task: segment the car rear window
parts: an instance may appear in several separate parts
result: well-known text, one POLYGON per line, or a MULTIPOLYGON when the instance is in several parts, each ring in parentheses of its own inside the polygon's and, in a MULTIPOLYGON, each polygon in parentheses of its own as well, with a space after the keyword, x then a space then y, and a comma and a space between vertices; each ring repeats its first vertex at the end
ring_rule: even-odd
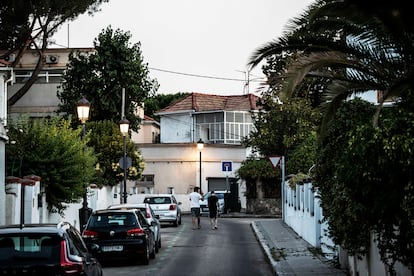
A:
POLYGON ((151 198, 146 198, 144 202, 146 203, 153 204, 167 204, 171 203, 171 198, 167 197, 149 197, 151 198))
POLYGON ((92 216, 89 225, 91 227, 104 227, 125 226, 134 226, 138 223, 133 213, 109 213, 107 214, 96 214, 92 216))
MULTIPOLYGON (((219 199, 224 199, 224 195, 226 194, 223 193, 215 193, 216 197, 219 199)), ((204 196, 204 199, 208 199, 211 195, 212 194, 208 193, 204 196)))
POLYGON ((23 234, 9 235, 0 237, 0 262, 6 262, 11 260, 15 261, 20 260, 25 260, 27 261, 31 259, 41 262, 42 260, 55 261, 59 263, 61 238, 58 235, 26 233, 28 234, 23 234))

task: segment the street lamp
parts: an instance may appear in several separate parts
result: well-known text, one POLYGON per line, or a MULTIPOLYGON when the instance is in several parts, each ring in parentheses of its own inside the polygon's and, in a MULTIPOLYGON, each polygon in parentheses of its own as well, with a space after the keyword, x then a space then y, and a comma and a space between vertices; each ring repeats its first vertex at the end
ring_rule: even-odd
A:
POLYGON ((123 161, 122 159, 124 173, 123 178, 123 203, 127 203, 127 199, 126 180, 127 163, 126 146, 126 137, 128 133, 129 126, 129 122, 126 118, 125 116, 120 120, 119 124, 120 126, 120 130, 123 136, 123 161))
POLYGON ((197 147, 199 151, 199 178, 200 192, 201 190, 202 174, 202 153, 201 153, 204 147, 204 143, 202 139, 200 138, 197 143, 197 147))
MULTIPOLYGON (((86 133, 86 129, 85 124, 89 117, 90 106, 90 102, 84 97, 82 97, 82 99, 78 101, 77 106, 77 111, 78 117, 82 124, 82 138, 84 141, 86 133)), ((87 195, 87 188, 85 179, 83 179, 83 183, 84 189, 82 207, 79 211, 80 227, 81 231, 83 231, 83 229, 86 224, 90 214, 90 209, 88 208, 87 195)), ((85 153, 85 149, 84 147, 84 151, 85 153)))

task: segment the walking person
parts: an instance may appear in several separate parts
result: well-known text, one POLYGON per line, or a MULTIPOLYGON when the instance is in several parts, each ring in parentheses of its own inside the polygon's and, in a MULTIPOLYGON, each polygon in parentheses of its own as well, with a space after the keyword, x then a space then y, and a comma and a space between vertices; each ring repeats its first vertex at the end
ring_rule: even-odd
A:
POLYGON ((216 196, 214 191, 211 191, 211 194, 208 200, 209 216, 212 229, 217 230, 218 228, 218 197, 216 196))
POLYGON ((190 204, 191 212, 192 216, 192 220, 193 230, 197 229, 196 228, 196 221, 197 219, 198 229, 202 228, 201 227, 200 214, 200 200, 203 200, 203 196, 200 192, 199 194, 199 187, 194 187, 194 191, 193 192, 189 194, 190 204))

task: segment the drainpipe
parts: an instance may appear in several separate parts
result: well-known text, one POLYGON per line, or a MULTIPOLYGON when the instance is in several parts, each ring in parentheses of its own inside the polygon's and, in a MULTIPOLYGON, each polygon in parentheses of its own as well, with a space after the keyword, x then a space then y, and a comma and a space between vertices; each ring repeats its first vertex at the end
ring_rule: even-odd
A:
POLYGON ((14 75, 13 69, 10 69, 11 74, 10 78, 5 81, 4 84, 4 102, 3 113, 1 118, 3 119, 3 124, 5 128, 7 125, 7 108, 8 96, 7 89, 8 83, 12 83, 13 79, 13 73, 14 75))

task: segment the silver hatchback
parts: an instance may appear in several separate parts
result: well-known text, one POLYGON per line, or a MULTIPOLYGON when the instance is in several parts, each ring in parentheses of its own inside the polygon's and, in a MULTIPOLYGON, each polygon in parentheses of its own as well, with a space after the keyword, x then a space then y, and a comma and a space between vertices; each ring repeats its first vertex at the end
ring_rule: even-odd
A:
POLYGON ((159 216, 159 221, 162 223, 171 223, 176 227, 181 224, 181 210, 180 206, 182 203, 177 201, 174 195, 170 194, 151 194, 145 196, 144 203, 150 204, 155 214, 159 216))

